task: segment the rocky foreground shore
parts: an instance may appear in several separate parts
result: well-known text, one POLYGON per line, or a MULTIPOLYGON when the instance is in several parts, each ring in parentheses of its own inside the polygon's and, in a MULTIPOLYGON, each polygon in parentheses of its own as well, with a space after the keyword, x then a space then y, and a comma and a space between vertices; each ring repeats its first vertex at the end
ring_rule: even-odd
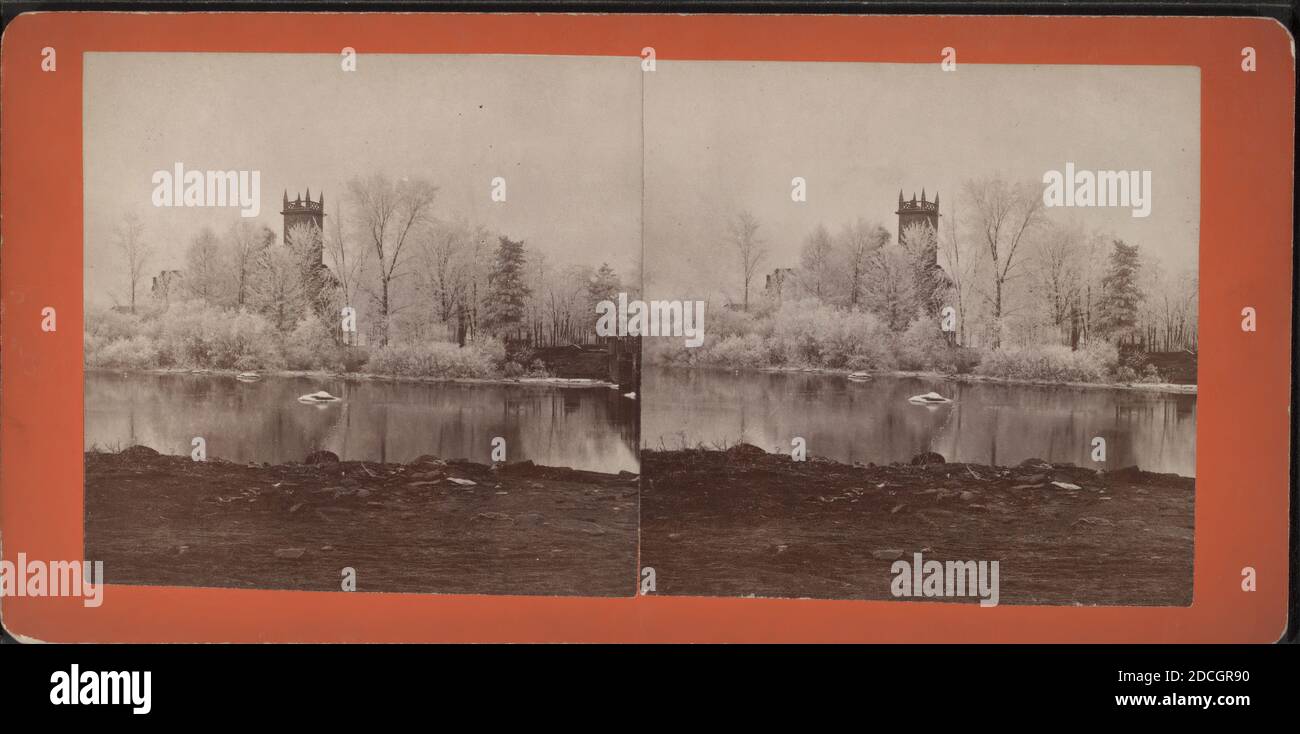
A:
MULTIPOLYGON (((803 463, 744 444, 725 450, 642 451, 641 565, 655 567, 659 594, 891 600, 891 565, 919 553, 938 561, 999 561, 1001 604, 1189 606, 1192 596, 1194 479, 1130 468, 1106 472, 1030 459, 1013 468, 946 462, 937 454, 920 455, 907 465, 849 465, 813 458, 803 463)), ((975 598, 950 600, 976 604, 975 598)))
POLYGON ((491 466, 427 456, 405 465, 344 461, 327 452, 316 452, 303 463, 250 465, 163 455, 140 445, 118 453, 85 453, 86 558, 104 561, 107 582, 118 584, 320 590, 341 590, 345 568, 354 568, 357 591, 489 594, 628 596, 635 593, 638 498, 637 477, 539 466, 523 462, 491 466))

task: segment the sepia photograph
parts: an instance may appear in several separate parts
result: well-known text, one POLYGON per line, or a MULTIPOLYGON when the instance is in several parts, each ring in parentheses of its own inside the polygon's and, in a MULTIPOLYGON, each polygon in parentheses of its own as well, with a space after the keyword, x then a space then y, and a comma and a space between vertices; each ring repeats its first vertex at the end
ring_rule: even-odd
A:
POLYGON ((702 344, 655 338, 646 341, 641 434, 642 484, 641 566, 654 568, 659 594, 1067 605, 1185 606, 1191 604, 1196 456, 1200 130, 1199 70, 1193 67, 662 61, 646 81, 644 289, 648 298, 697 300, 705 314, 702 344))
POLYGON ((641 75, 637 58, 345 54, 87 53, 84 86, 85 557, 100 559, 112 584, 468 594, 630 596, 635 592, 638 508, 640 347, 636 339, 597 334, 595 304, 639 291, 641 258, 641 75))

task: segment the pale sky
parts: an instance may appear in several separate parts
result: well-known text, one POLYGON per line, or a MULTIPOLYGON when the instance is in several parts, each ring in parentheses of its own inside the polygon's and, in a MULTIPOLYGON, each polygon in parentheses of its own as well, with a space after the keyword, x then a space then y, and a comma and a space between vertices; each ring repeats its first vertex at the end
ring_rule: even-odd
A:
POLYGON ((1161 261, 1169 272, 1195 266, 1198 260, 1200 148, 1199 68, 1189 67, 1016 66, 960 64, 955 72, 943 72, 938 64, 894 64, 662 61, 646 76, 645 289, 650 297, 740 297, 741 282, 734 252, 723 246, 727 218, 745 207, 755 214, 770 252, 756 279, 776 267, 795 267, 804 238, 821 222, 832 231, 860 216, 896 233, 898 192, 940 194, 940 215, 950 217, 965 179, 1000 174, 1009 180, 1041 182, 1044 172, 1073 161, 1079 169, 1152 170, 1153 208, 1149 218, 1132 218, 1129 209, 1052 209, 1049 216, 1073 218, 1086 227, 1114 233, 1161 261), (791 178, 806 178, 808 202, 791 202, 791 178))
POLYGON ((435 214, 484 224, 559 262, 609 263, 626 276, 633 274, 644 243, 646 292, 653 297, 691 298, 740 293, 732 255, 722 245, 727 218, 744 207, 756 214, 770 252, 759 274, 797 265, 800 245, 819 222, 833 231, 859 216, 895 230, 898 192, 941 194, 941 215, 950 217, 964 179, 999 174, 1010 180, 1041 181, 1043 173, 1072 161, 1081 169, 1152 170, 1154 200, 1150 217, 1134 219, 1125 208, 1056 209, 1049 212, 1136 243, 1171 271, 1195 266, 1198 252, 1200 147, 1199 70, 1193 67, 1017 66, 962 64, 952 73, 930 64, 659 61, 655 72, 641 72, 639 57, 361 55, 356 72, 342 72, 336 55, 91 53, 85 56, 85 291, 88 302, 106 305, 125 293, 125 270, 111 240, 113 227, 128 208, 139 213, 157 253, 147 272, 183 267, 184 248, 205 224, 221 232, 240 219, 237 209, 153 208, 151 174, 182 160, 188 169, 259 169, 262 174, 260 223, 279 233, 281 192, 324 191, 330 216, 353 175, 427 176, 441 187, 435 214), (490 180, 506 176, 509 198, 503 205, 489 201, 490 180), (808 202, 790 201, 790 180, 797 175, 808 180, 808 202))
POLYGON ((152 173, 183 161, 187 169, 261 170, 261 213, 254 221, 280 233, 282 191, 325 193, 327 215, 333 216, 349 178, 383 172, 393 177, 427 177, 441 187, 434 212, 441 218, 462 217, 519 240, 553 262, 598 265, 605 260, 627 277, 640 258, 642 72, 639 58, 504 56, 360 55, 356 72, 342 72, 338 55, 291 54, 91 53, 85 55, 85 294, 88 302, 107 306, 126 293, 125 267, 112 242, 112 231, 126 209, 136 210, 157 253, 147 272, 183 267, 185 247, 205 224, 221 233, 240 218, 236 208, 153 208, 152 173), (489 184, 494 176, 507 178, 507 202, 492 203, 489 184))

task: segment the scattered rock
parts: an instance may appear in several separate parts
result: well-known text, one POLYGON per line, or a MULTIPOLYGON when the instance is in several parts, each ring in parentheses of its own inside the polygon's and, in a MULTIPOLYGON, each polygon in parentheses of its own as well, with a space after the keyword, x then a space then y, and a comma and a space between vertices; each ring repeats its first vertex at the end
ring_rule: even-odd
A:
POLYGON ((1091 526, 1101 526, 1108 527, 1116 525, 1113 520, 1101 517, 1085 516, 1087 517, 1080 517, 1071 524, 1074 525, 1083 524, 1091 526))
POLYGON ((1108 473, 1108 476, 1118 479, 1125 480, 1136 480, 1140 479, 1142 472, 1138 466, 1132 465, 1108 473))
POLYGON ((594 522, 583 520, 577 520, 572 523, 570 527, 579 531, 585 534, 596 536, 601 536, 606 534, 606 529, 594 522))
POLYGON ((726 455, 733 458, 758 457, 766 455, 767 452, 760 448, 751 444, 745 443, 740 443, 725 450, 726 455))
POLYGON ((915 395, 907 399, 911 404, 930 405, 946 404, 954 401, 935 392, 924 393, 926 394, 915 395))
POLYGON ((120 456, 133 459, 147 459, 160 456, 159 452, 149 447, 141 445, 134 445, 120 452, 120 456))
POLYGON ((331 451, 325 450, 317 450, 307 455, 304 460, 303 464, 316 465, 330 463, 338 464, 340 461, 339 457, 331 451))
POLYGON ((946 460, 942 455, 932 451, 916 455, 911 459, 910 464, 914 466, 920 466, 936 464, 945 464, 946 460))
POLYGON ((523 460, 521 461, 508 463, 501 469, 507 473, 526 473, 530 471, 535 467, 535 463, 531 460, 523 460))

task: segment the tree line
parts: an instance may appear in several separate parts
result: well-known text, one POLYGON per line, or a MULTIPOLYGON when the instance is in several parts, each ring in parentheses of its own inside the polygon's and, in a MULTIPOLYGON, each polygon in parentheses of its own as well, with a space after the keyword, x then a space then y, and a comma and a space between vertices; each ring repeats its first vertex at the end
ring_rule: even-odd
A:
MULTIPOLYGON (((196 299, 226 309, 259 313, 281 332, 292 330, 301 319, 314 316, 327 324, 341 324, 342 309, 353 307, 364 342, 380 348, 391 343, 453 342, 461 346, 484 337, 541 346, 594 341, 595 301, 613 297, 625 287, 612 266, 560 263, 527 248, 525 242, 453 216, 437 216, 438 187, 424 178, 399 178, 379 173, 350 180, 342 200, 326 213, 323 229, 312 224, 294 224, 279 243, 273 229, 240 219, 221 232, 205 227, 186 246, 182 272, 162 272, 151 289, 146 282, 156 253, 138 216, 126 214, 114 233, 114 242, 122 257, 126 286, 123 308, 135 314, 139 299, 148 292, 163 306, 174 300, 196 299)), ((340 345, 359 341, 341 328, 330 329, 340 345)))
MULTIPOLYGON (((1013 184, 998 176, 965 181, 956 206, 941 215, 938 229, 926 223, 909 225, 896 237, 878 223, 859 218, 832 231, 821 224, 804 238, 796 268, 774 271, 775 285, 763 288, 765 299, 808 299, 849 312, 869 312, 898 334, 921 322, 942 330, 945 312, 951 314, 951 331, 944 334, 951 345, 997 350, 1007 346, 1065 345, 1074 351, 1099 341, 1150 352, 1196 351, 1198 278, 1195 265, 1172 272, 1134 243, 1046 216, 1039 188, 1031 183, 1013 184)), ((735 255, 741 290, 738 309, 749 313, 758 277, 769 253, 760 222, 751 212, 743 211, 728 223, 725 243, 735 255)))

